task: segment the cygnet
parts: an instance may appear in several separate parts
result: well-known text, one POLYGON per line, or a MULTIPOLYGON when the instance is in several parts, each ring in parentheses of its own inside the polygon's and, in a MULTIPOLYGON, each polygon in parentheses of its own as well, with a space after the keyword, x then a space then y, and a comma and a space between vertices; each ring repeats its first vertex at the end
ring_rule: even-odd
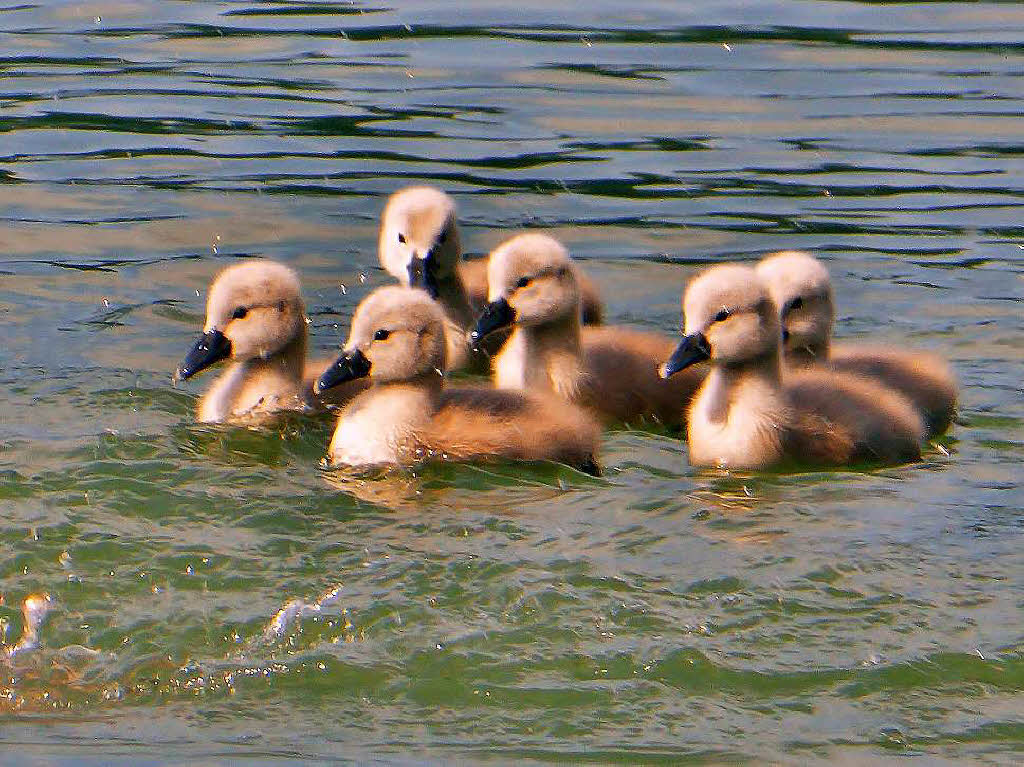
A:
POLYGON ((783 336, 785 364, 796 366, 823 365, 835 370, 868 376, 899 392, 909 399, 923 417, 929 437, 941 434, 947 430, 955 414, 957 399, 957 384, 949 364, 936 355, 918 351, 898 350, 847 344, 831 344, 831 338, 835 315, 833 293, 829 272, 819 260, 802 251, 784 251, 762 259, 756 269, 779 309, 783 336))
POLYGON ((457 460, 492 457, 559 461, 595 474, 600 427, 581 410, 551 397, 485 388, 450 388, 443 385, 446 349, 444 312, 424 291, 395 285, 374 290, 357 308, 343 356, 316 382, 318 392, 348 381, 368 378, 373 386, 343 407, 328 451, 331 463, 353 466, 413 463, 427 458, 457 460))
MULTIPOLYGON (((306 364, 307 330, 305 313, 297 275, 289 268, 273 261, 247 260, 225 268, 215 278, 209 290, 204 330, 175 373, 178 379, 187 379, 226 358, 233 362, 199 401, 197 419, 207 423, 256 419, 280 411, 313 411, 325 404, 312 393, 313 383, 325 367, 306 364)), ((340 404, 363 387, 351 386, 332 394, 332 403, 340 404)))
POLYGON ((740 469, 763 469, 788 464, 826 466, 845 466, 866 463, 894 464, 918 459, 925 432, 921 418, 906 398, 868 378, 822 369, 781 373, 781 333, 777 308, 754 268, 730 264, 712 267, 698 275, 686 288, 683 303, 686 336, 662 368, 662 376, 672 376, 698 362, 710 360, 711 370, 690 407, 687 427, 690 461, 693 465, 740 469))
POLYGON ((556 239, 541 233, 525 233, 506 241, 490 254, 488 275, 491 301, 477 323, 470 340, 477 343, 495 331, 511 327, 513 332, 494 361, 494 379, 497 387, 550 392, 593 411, 606 422, 639 425, 645 422, 677 427, 683 425, 686 406, 706 373, 706 366, 695 367, 667 381, 658 376, 658 366, 673 350, 676 342, 669 337, 618 327, 580 327, 580 290, 568 252, 556 239))

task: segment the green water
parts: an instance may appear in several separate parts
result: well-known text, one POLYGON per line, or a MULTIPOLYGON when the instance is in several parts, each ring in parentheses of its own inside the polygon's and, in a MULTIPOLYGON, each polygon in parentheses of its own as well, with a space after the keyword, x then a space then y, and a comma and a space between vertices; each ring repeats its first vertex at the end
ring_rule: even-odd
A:
POLYGON ((0 8, 0 372, 0 641, 0 763, 37 764, 578 762, 635 764, 1019 762, 1024 750, 1024 532, 1022 528, 1024 211, 1024 6, 1017 3, 591 2, 572 11, 553 3, 203 3, 110 2, 13 4, 0 8), (667 435, 612 431, 604 438, 601 480, 553 464, 446 466, 379 479, 345 480, 320 468, 331 424, 297 417, 268 432, 196 426, 192 407, 209 379, 174 388, 169 377, 201 327, 205 286, 218 269, 245 255, 281 259, 301 272, 318 355, 338 347, 359 297, 388 280, 375 264, 375 226, 385 195, 414 181, 437 184, 456 196, 468 251, 480 255, 520 228, 543 228, 562 239, 602 289, 611 322, 676 333, 680 290, 700 265, 790 248, 809 248, 827 260, 836 281, 840 337, 936 350, 952 360, 963 388, 960 422, 917 465, 859 473, 732 475, 690 469, 684 444, 667 435), (24 601, 49 609, 22 649, 24 601))

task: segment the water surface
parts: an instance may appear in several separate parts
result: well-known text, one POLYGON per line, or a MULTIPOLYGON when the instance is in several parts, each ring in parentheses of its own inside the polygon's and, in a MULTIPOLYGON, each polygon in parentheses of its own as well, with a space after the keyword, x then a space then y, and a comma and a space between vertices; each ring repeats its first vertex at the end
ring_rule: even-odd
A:
POLYGON ((276 761, 707 763, 918 760, 1016 763, 1024 747, 1022 393, 1024 11, 1018 3, 590 2, 570 14, 553 3, 328 3, 254 2, 13 4, 0 9, 0 356, 5 401, 0 436, 0 641, 13 648, 23 635, 25 599, 45 613, 36 634, 0 664, 0 734, 5 762, 73 764, 276 761), (201 326, 206 284, 219 268, 249 255, 283 260, 302 274, 316 353, 327 357, 342 340, 357 300, 386 279, 375 263, 375 226, 384 198, 402 184, 435 183, 456 196, 469 252, 481 255, 518 229, 538 227, 561 237, 603 290, 610 321, 674 334, 681 288, 701 265, 805 247, 827 260, 837 287, 840 337, 936 350, 952 359, 963 387, 962 419, 917 465, 882 470, 773 476, 694 471, 673 435, 608 432, 600 481, 554 465, 434 467, 382 481, 343 482, 319 468, 331 425, 297 417, 266 433, 196 426, 192 411, 206 380, 175 389, 169 376, 201 326))

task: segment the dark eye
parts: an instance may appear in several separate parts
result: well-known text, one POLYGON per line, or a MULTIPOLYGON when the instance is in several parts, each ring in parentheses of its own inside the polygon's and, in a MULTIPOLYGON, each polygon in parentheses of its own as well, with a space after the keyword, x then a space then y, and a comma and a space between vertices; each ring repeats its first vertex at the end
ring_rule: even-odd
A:
POLYGON ((730 312, 725 309, 721 309, 714 317, 714 322, 721 322, 725 320, 730 316, 730 312))
POLYGON ((399 234, 398 232, 398 242, 403 244, 406 243, 406 238, 404 234, 400 232, 399 234))
POLYGON ((374 340, 379 341, 384 341, 388 339, 390 335, 390 331, 383 329, 378 329, 374 335, 374 340))
POLYGON ((789 311, 803 307, 803 298, 798 296, 790 301, 788 308, 789 311))
POLYGON ((247 315, 248 311, 247 307, 237 307, 232 313, 232 319, 242 319, 247 315))
POLYGON ((522 277, 516 282, 515 286, 517 289, 524 288, 530 285, 533 279, 529 277, 522 277))

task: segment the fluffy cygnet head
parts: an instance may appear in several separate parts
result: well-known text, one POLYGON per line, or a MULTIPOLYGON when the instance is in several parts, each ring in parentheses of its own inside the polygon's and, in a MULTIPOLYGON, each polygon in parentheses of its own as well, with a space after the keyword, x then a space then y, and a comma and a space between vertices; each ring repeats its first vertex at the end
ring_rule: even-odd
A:
POLYGON ((580 291, 568 252, 563 245, 549 235, 538 233, 527 233, 516 236, 502 244, 490 254, 488 265, 489 303, 471 336, 471 341, 476 341, 503 327, 513 324, 529 327, 578 318, 580 314, 580 291))
POLYGON ((758 275, 766 286, 779 310, 786 353, 827 359, 829 342, 835 315, 833 297, 829 272, 822 263, 808 253, 797 251, 783 251, 762 260, 756 267, 758 275))
POLYGON ((438 284, 455 278, 461 252, 454 202, 450 196, 435 188, 423 186, 415 186, 399 190, 389 198, 382 216, 379 238, 378 253, 381 265, 403 285, 423 288, 434 298, 438 297, 438 284))
POLYGON ((691 281, 683 297, 684 339, 672 356, 662 367, 661 374, 666 377, 700 361, 710 359, 712 364, 729 367, 739 366, 761 359, 777 358, 780 342, 780 327, 776 308, 754 268, 733 264, 727 264, 709 268, 691 281))
POLYGON ((358 306, 353 317, 350 334, 342 355, 318 380, 315 388, 318 393, 349 380, 369 376, 375 381, 384 383, 411 380, 426 377, 440 377, 445 365, 445 316, 440 306, 421 290, 399 286, 386 286, 373 291, 358 306))
POLYGON ((297 341, 305 338, 306 328, 304 307, 298 278, 290 268, 272 261, 250 260, 227 267, 217 275, 208 293, 206 320, 203 334, 186 357, 176 374, 184 379, 227 357, 240 361, 271 357, 297 341))

